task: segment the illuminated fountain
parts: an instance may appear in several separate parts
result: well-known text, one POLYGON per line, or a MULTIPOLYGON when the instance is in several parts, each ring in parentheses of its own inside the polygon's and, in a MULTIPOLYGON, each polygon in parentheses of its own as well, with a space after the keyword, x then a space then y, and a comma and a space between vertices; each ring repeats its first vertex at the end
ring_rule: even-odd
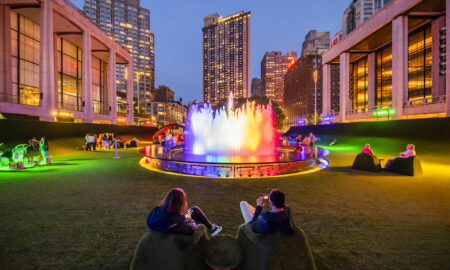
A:
POLYGON ((194 105, 190 108, 186 124, 185 143, 185 148, 188 153, 199 155, 238 156, 261 155, 271 155, 276 153, 279 140, 279 135, 276 129, 275 117, 273 112, 271 102, 266 106, 260 106, 248 101, 240 108, 233 110, 233 97, 230 95, 227 108, 221 108, 214 112, 210 105, 205 105, 201 107, 194 105))
POLYGON ((258 177, 282 175, 311 171, 326 167, 329 163, 323 157, 329 154, 327 150, 316 147, 303 147, 300 151, 288 146, 280 147, 280 135, 277 131, 275 118, 271 103, 265 106, 259 105, 248 101, 238 109, 234 107, 232 95, 231 93, 227 106, 214 111, 209 103, 202 106, 195 104, 190 107, 186 121, 185 134, 185 143, 168 150, 159 145, 146 146, 139 152, 147 157, 141 159, 140 164, 149 169, 172 173, 212 177, 258 177))

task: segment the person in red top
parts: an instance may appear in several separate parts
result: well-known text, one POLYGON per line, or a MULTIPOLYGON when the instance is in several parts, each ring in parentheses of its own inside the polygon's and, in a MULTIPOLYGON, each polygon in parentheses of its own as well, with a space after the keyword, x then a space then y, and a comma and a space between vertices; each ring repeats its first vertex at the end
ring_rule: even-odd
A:
POLYGON ((369 147, 371 147, 370 144, 366 144, 364 148, 361 149, 361 153, 365 153, 369 154, 373 156, 374 154, 371 148, 369 147))

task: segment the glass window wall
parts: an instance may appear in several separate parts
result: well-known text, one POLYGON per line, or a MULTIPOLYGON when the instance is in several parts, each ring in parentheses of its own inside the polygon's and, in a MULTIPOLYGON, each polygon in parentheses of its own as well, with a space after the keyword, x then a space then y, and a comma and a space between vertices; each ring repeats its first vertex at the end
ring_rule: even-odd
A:
POLYGON ((392 46, 390 45, 376 52, 376 105, 379 106, 388 105, 392 103, 392 46))
POLYGON ((352 79, 353 85, 352 92, 352 109, 355 111, 362 111, 368 109, 368 66, 367 55, 352 64, 352 79))
POLYGON ((15 12, 11 12, 11 42, 12 82, 13 92, 12 96, 6 97, 3 99, 16 103, 36 106, 40 106, 39 79, 39 72, 40 68, 39 64, 40 58, 40 26, 27 18, 15 12))
POLYGON ((106 66, 105 62, 100 59, 96 57, 92 56, 92 92, 93 108, 93 112, 99 114, 107 114, 105 103, 106 98, 105 97, 105 86, 106 66))
POLYGON ((60 37, 57 37, 57 52, 56 57, 58 76, 58 91, 56 99, 57 108, 62 109, 66 109, 76 111, 82 111, 82 105, 82 50, 77 46, 67 41, 60 37))
POLYGON ((432 47, 431 24, 425 27, 420 29, 409 35, 408 43, 408 100, 416 100, 431 97, 432 91, 432 47))

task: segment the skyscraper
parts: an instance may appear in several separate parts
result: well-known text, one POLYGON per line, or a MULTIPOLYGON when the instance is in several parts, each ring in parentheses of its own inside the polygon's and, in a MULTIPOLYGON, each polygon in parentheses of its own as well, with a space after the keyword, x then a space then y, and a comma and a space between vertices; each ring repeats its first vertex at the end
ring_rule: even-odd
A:
MULTIPOLYGON (((109 36, 123 44, 131 53, 133 57, 134 73, 134 96, 138 103, 140 113, 146 107, 146 103, 151 100, 151 91, 154 87, 154 36, 150 31, 150 10, 140 7, 140 0, 84 0, 84 5, 83 9, 87 16, 107 32, 109 36)), ((117 92, 125 91, 126 67, 118 65, 117 72, 117 92)))
POLYGON ((266 52, 261 62, 261 86, 263 91, 263 95, 269 99, 275 101, 277 104, 282 105, 284 101, 284 77, 288 69, 289 64, 294 62, 297 58, 297 54, 294 52, 290 52, 283 56, 281 51, 274 51, 272 52, 266 52))
POLYGON ((392 0, 353 0, 351 4, 347 7, 344 13, 342 20, 342 27, 343 37, 344 37, 356 28, 392 0))
POLYGON ((232 90, 235 98, 244 97, 250 97, 250 12, 241 12, 225 17, 221 17, 216 13, 204 17, 203 38, 203 101, 214 105, 227 97, 232 90))
POLYGON ((302 44, 302 50, 301 55, 320 54, 321 54, 329 49, 330 45, 330 33, 328 32, 319 32, 315 30, 310 30, 305 37, 305 39, 303 43, 302 44))

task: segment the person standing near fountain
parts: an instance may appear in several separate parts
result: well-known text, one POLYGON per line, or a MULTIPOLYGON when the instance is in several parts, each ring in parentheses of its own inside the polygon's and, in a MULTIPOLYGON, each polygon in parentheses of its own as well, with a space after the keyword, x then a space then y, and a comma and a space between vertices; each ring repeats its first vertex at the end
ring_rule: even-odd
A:
POLYGON ((285 195, 280 189, 273 189, 268 196, 262 195, 256 201, 257 204, 256 209, 244 200, 240 204, 242 214, 246 223, 251 223, 253 231, 257 233, 268 234, 278 231, 284 235, 291 235, 294 233, 293 229, 294 223, 291 216, 290 209, 285 203, 285 195), (264 199, 268 199, 272 211, 262 211, 264 205, 264 199))
POLYGON ((197 227, 197 224, 204 224, 210 232, 212 237, 218 234, 222 229, 222 227, 215 224, 211 223, 203 212, 199 207, 195 206, 188 210, 186 193, 180 188, 172 188, 158 206, 155 207, 147 218, 147 225, 150 230, 165 232, 169 232, 188 235, 193 234, 197 227))
POLYGON ((41 154, 43 158, 43 162, 46 163, 47 163, 47 155, 49 148, 47 139, 44 137, 42 137, 39 143, 39 149, 41 154))

